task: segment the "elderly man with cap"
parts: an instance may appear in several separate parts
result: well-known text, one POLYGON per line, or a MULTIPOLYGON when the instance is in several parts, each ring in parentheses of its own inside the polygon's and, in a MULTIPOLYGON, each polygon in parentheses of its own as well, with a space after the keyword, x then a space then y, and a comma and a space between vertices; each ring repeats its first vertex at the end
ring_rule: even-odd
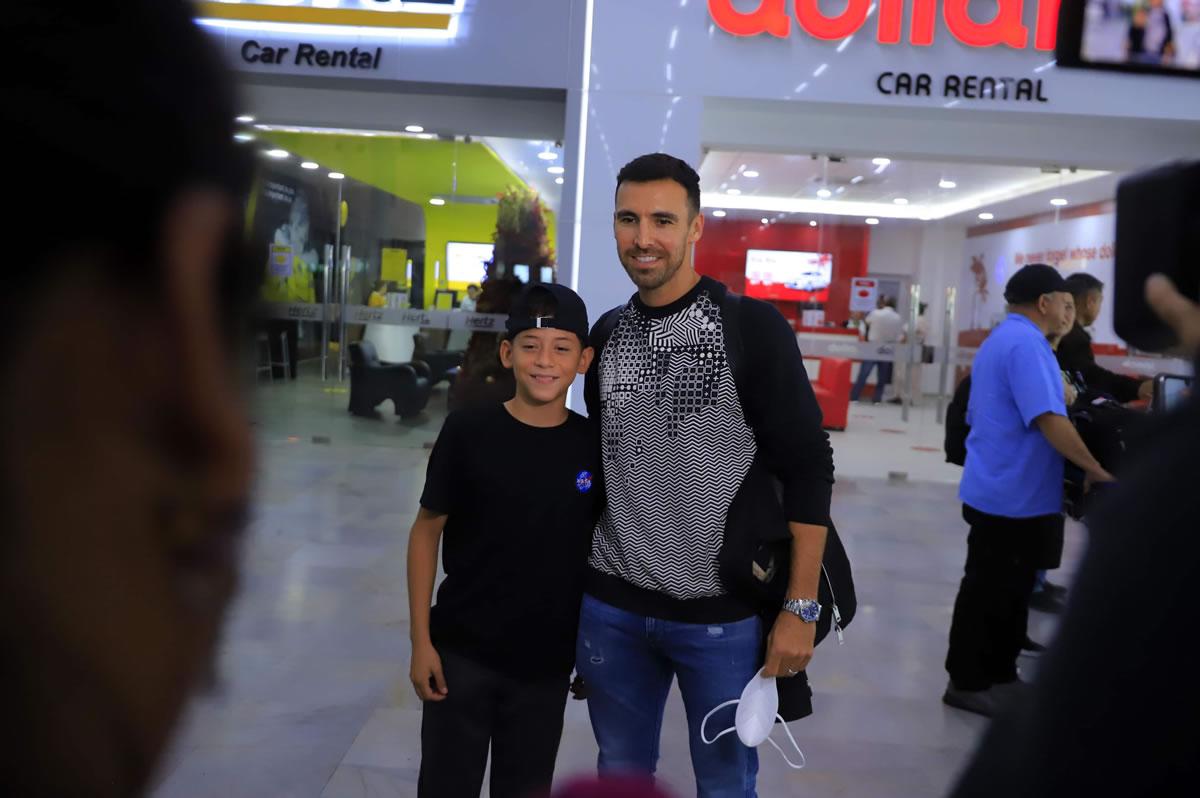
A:
POLYGON ((1012 276, 1004 291, 1010 314, 990 334, 974 359, 968 418, 967 456, 960 491, 964 518, 970 526, 966 564, 954 609, 946 667, 951 679, 942 700, 950 706, 988 716, 994 714, 1014 687, 1020 685, 1016 663, 1025 634, 1029 600, 1038 569, 1057 556, 1061 547, 1060 524, 1065 458, 1080 467, 1093 482, 1113 480, 1087 448, 1067 418, 1062 377, 1047 336, 1065 326, 1070 288, 1056 270, 1045 264, 1029 264, 1012 276))

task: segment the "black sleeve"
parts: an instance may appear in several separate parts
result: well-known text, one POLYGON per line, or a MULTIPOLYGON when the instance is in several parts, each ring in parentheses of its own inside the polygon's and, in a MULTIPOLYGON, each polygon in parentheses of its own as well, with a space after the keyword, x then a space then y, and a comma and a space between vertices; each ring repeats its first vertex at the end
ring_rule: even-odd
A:
POLYGON ((420 501, 421 506, 427 510, 440 514, 450 514, 453 509, 453 490, 454 478, 460 456, 459 441, 461 437, 461 416, 457 413, 451 413, 446 419, 431 454, 427 467, 426 481, 420 501))
POLYGON ((834 469, 832 447, 822 425, 822 414, 808 378, 793 329, 774 306, 743 297, 740 322, 743 345, 743 378, 746 389, 740 392, 747 419, 754 431, 757 445, 769 470, 782 482, 784 509, 789 522, 828 526, 834 469))
POLYGON ((1119 402, 1129 402, 1137 398, 1141 383, 1139 379, 1114 373, 1097 364, 1091 348, 1091 339, 1083 329, 1077 326, 1060 341, 1057 354, 1060 366, 1072 377, 1077 373, 1082 376, 1087 388, 1111 395, 1119 402))

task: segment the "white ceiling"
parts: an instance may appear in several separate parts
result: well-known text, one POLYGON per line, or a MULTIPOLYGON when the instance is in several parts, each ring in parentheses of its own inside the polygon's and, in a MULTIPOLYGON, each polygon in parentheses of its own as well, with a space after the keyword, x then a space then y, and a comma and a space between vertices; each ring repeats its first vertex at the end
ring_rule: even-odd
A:
POLYGON ((775 217, 782 213, 814 218, 829 216, 890 219, 974 221, 980 211, 995 212, 996 220, 1052 210, 1049 200, 1060 196, 1073 204, 1112 198, 1115 178, 1108 172, 1086 170, 1047 172, 1040 168, 895 159, 886 165, 876 165, 871 158, 847 158, 839 161, 810 155, 756 153, 714 150, 707 153, 700 170, 703 205, 708 209, 723 208, 736 217, 775 217), (823 187, 834 193, 824 200, 817 194, 823 187), (943 179, 956 183, 954 188, 938 187, 943 179), (746 177, 746 171, 758 171, 758 177, 746 177), (727 193, 731 190, 741 191, 737 196, 727 193), (896 204, 897 199, 907 200, 907 204, 896 204))
POLYGON ((558 176, 547 171, 549 167, 564 167, 563 149, 560 145, 552 141, 489 137, 481 139, 506 165, 532 188, 537 191, 550 210, 557 214, 561 208, 562 185, 555 182, 558 176), (554 153, 556 157, 551 161, 537 157, 544 152, 554 153))

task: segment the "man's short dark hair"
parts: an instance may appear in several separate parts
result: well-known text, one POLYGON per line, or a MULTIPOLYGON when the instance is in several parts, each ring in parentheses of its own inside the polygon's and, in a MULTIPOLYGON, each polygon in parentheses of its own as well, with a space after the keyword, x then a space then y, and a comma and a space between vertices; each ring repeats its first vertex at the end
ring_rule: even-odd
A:
POLYGON ((626 164, 620 171, 617 177, 617 190, 625 182, 643 183, 666 179, 673 180, 682 186, 686 191, 691 215, 695 216, 700 211, 700 179, 698 173, 685 161, 664 153, 654 153, 640 156, 626 164))
POLYGON ((885 307, 889 307, 896 310, 897 304, 897 298, 890 296, 884 298, 884 303, 885 307))
POLYGON ((1103 292, 1104 283, 1094 276, 1083 272, 1075 272, 1064 279, 1069 291, 1073 296, 1077 304, 1085 301, 1091 292, 1103 292))

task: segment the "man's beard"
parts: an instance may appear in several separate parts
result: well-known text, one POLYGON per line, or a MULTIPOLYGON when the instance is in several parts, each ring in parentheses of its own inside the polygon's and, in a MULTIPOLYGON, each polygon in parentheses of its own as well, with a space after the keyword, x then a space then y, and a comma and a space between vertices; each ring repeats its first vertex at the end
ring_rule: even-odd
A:
POLYGON ((655 290, 670 282, 682 266, 686 255, 686 249, 681 251, 676 259, 671 259, 671 253, 665 251, 662 258, 663 264, 659 269, 652 271, 647 271, 637 268, 636 259, 639 254, 658 254, 653 253, 634 251, 626 252, 622 260, 622 264, 631 280, 639 289, 650 290, 655 290))

